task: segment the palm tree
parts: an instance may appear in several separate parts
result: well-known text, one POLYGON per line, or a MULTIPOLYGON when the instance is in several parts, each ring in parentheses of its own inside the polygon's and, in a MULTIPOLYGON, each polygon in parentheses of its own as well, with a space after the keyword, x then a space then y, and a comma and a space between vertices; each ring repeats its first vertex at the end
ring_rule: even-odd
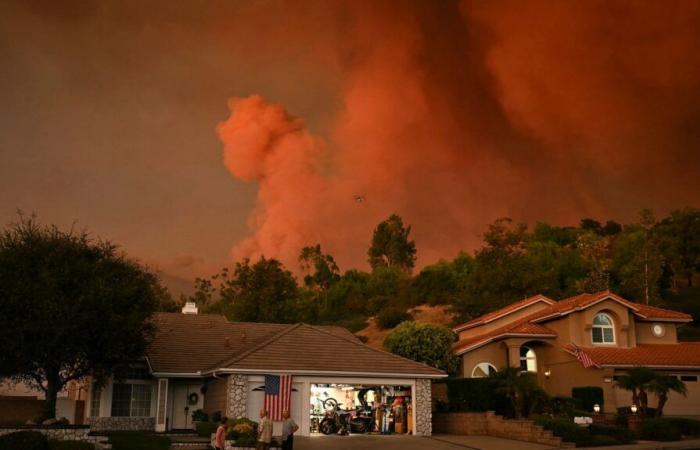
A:
POLYGON ((616 379, 615 387, 632 392, 632 403, 640 406, 643 418, 646 414, 648 399, 647 393, 650 383, 659 376, 654 371, 645 367, 634 367, 628 370, 626 374, 617 376, 616 379))
POLYGON ((665 375, 658 375, 655 379, 651 381, 648 388, 650 392, 654 393, 658 399, 658 403, 656 411, 656 416, 658 417, 662 416, 664 407, 668 399, 669 392, 674 392, 687 397, 687 388, 684 382, 673 376, 665 375))
POLYGON ((496 391, 506 396, 509 400, 516 418, 519 418, 528 413, 525 409, 529 399, 539 393, 540 389, 537 385, 535 377, 530 373, 524 372, 518 367, 510 367, 502 367, 499 371, 492 373, 488 377, 495 381, 496 391))

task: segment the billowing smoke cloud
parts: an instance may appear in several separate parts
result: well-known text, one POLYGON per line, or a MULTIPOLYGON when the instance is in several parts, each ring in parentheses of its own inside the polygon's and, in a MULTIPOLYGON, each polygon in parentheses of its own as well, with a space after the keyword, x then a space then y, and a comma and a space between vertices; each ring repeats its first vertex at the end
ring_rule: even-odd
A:
POLYGON ((252 236, 234 246, 234 257, 267 255, 280 258, 292 269, 301 246, 319 242, 346 266, 362 266, 373 226, 395 211, 413 226, 421 265, 475 246, 485 225, 503 214, 525 221, 544 220, 567 224, 589 215, 630 221, 641 207, 655 207, 660 214, 672 207, 698 204, 700 183, 700 30, 700 3, 679 1, 669 4, 642 1, 516 2, 495 0, 475 2, 377 2, 317 3, 307 28, 302 15, 294 15, 295 32, 283 19, 264 18, 271 37, 261 37, 264 51, 286 51, 295 45, 314 45, 314 56, 330 66, 341 103, 328 128, 314 134, 282 106, 257 96, 230 100, 231 117, 219 126, 226 167, 236 178, 259 183, 258 205, 251 218, 252 236))

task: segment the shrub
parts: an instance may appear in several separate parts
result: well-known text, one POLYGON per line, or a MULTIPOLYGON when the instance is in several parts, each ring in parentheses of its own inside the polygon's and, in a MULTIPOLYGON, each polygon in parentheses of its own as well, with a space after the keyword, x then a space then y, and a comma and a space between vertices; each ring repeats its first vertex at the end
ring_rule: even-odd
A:
POLYGON ((691 419, 685 418, 676 417, 672 418, 657 419, 668 422, 670 426, 677 428, 683 436, 693 437, 700 436, 700 420, 691 419))
POLYGON ((378 326, 382 329, 390 329, 394 328, 402 322, 412 320, 412 316, 405 311, 399 308, 386 308, 379 313, 376 318, 376 322, 378 326))
POLYGON ((586 387, 576 387, 572 388, 572 397, 578 404, 578 408, 589 412, 593 411, 593 406, 596 404, 600 405, 602 410, 604 402, 603 390, 601 387, 593 386, 586 387))
POLYGON ((218 423, 221 421, 222 417, 222 412, 220 411, 214 411, 216 412, 212 413, 211 420, 213 422, 218 423))
POLYGON ((535 423, 542 426, 546 429, 551 431, 556 436, 561 437, 563 441, 574 443, 578 446, 585 446, 591 443, 591 436, 587 429, 583 428, 576 424, 571 419, 565 418, 549 418, 541 416, 535 419, 535 423))
POLYGON ((606 435, 590 435, 586 442, 580 444, 579 447, 590 447, 609 446, 620 445, 624 443, 618 440, 613 437, 606 435))
POLYGON ((452 351, 452 345, 458 336, 449 328, 441 325, 423 324, 418 324, 412 321, 405 321, 395 328, 386 336, 383 343, 385 348, 391 352, 412 360, 430 365, 451 374, 457 371, 459 361, 452 351))
POLYGON ((367 322, 365 318, 361 317, 355 317, 353 318, 345 319, 337 322, 336 325, 347 329, 352 333, 357 332, 367 327, 367 322))
POLYGON ((236 419, 230 419, 227 423, 227 439, 235 441, 240 446, 245 446, 242 442, 248 442, 249 438, 253 439, 252 443, 255 444, 255 440, 257 436, 258 423, 243 417, 236 419))
POLYGON ((627 428, 614 426, 602 425, 594 425, 589 426, 589 434, 594 435, 608 436, 613 438, 617 441, 622 444, 626 444, 635 442, 635 437, 634 433, 627 428))
POLYGON ((640 435, 642 439, 661 441, 671 441, 680 440, 682 436, 681 431, 678 426, 666 419, 648 419, 643 421, 640 435))
POLYGON ((196 409, 192 414, 192 420, 196 422, 206 422, 210 419, 209 418, 208 414, 201 409, 196 409))
POLYGON ((487 411, 492 410, 501 415, 509 416, 513 414, 511 403, 504 394, 495 391, 496 388, 494 380, 487 378, 463 378, 446 380, 448 396, 448 403, 439 405, 446 411, 456 412, 471 411, 487 411))
POLYGON ((196 422, 196 429, 198 436, 203 437, 210 437, 212 433, 215 433, 218 427, 219 423, 215 422, 196 422))
POLYGON ((0 437, 0 450, 48 450, 48 442, 46 437, 41 433, 34 431, 21 431, 19 432, 11 433, 0 437))
POLYGON ((156 435, 152 433, 142 432, 116 432, 109 435, 109 442, 112 446, 112 450, 169 450, 170 446, 170 440, 168 437, 156 435))
POLYGON ((49 440, 48 445, 49 450, 95 450, 95 446, 88 442, 69 440, 49 440))

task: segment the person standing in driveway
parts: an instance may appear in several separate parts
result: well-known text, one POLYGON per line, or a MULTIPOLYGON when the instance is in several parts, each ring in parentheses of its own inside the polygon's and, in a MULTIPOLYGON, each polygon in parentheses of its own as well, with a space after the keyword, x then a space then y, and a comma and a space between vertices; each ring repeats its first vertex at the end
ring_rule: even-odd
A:
POLYGON ((291 419, 289 411, 283 411, 283 415, 282 436, 281 435, 282 443, 282 450, 293 450, 293 442, 294 434, 299 428, 297 424, 291 419))
POLYGON ((258 439, 256 449, 259 450, 268 450, 272 439, 272 423, 268 416, 267 410, 263 409, 260 412, 260 421, 258 431, 258 439))

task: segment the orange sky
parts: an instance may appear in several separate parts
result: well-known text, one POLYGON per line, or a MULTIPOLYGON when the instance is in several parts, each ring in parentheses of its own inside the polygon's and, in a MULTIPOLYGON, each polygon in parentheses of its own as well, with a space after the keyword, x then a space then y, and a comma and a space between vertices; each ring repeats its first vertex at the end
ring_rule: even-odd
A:
POLYGON ((500 216, 574 224, 582 216, 631 220, 643 206, 665 213, 671 207, 700 204, 700 2, 680 1, 407 1, 200 1, 108 2, 74 0, 58 2, 1 2, 0 7, 0 181, 0 220, 12 221, 16 210, 36 211, 42 220, 69 226, 73 221, 123 245, 132 254, 182 278, 209 273, 234 257, 260 255, 279 257, 293 268, 300 246, 319 242, 339 259, 342 267, 363 266, 373 225, 395 211, 413 225, 421 265, 475 246, 485 225, 500 216))

